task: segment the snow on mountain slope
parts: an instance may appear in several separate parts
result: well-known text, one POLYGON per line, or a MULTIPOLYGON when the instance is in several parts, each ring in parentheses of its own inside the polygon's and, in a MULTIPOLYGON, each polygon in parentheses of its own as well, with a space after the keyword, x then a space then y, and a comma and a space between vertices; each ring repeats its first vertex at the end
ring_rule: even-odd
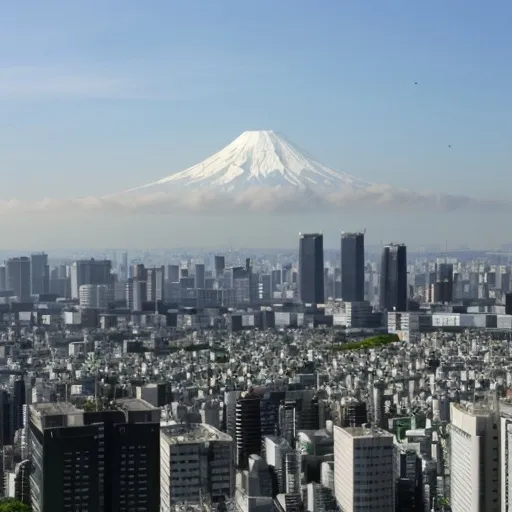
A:
POLYGON ((148 188, 163 190, 177 187, 218 189, 228 192, 247 189, 252 187, 289 188, 308 190, 328 189, 330 191, 357 190, 366 189, 372 185, 345 173, 333 170, 317 161, 275 131, 246 131, 227 146, 202 162, 183 171, 173 174, 158 181, 129 191, 133 192, 148 188))

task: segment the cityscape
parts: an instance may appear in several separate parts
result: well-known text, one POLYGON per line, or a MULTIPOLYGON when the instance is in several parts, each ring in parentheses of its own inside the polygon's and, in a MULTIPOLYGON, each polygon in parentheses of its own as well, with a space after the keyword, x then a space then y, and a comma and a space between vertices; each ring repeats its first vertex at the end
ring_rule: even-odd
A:
POLYGON ((105 251, 110 257, 77 259, 40 252, 8 258, 0 268, 0 309, 2 494, 38 511, 166 511, 189 510, 426 511, 507 510, 512 479, 508 458, 512 438, 511 365, 512 299, 512 255, 504 252, 441 254, 436 257, 408 252, 405 244, 387 244, 378 251, 365 249, 365 232, 341 232, 339 251, 325 250, 322 233, 299 233, 297 250, 251 254, 242 252, 187 254, 145 252, 134 258, 127 251, 105 251))
POLYGON ((0 490, 0 512, 512 512, 512 240, 510 233, 512 170, 512 2, 463 0, 396 1, 220 0, 90 0, 2 2, 0 18, 0 490))

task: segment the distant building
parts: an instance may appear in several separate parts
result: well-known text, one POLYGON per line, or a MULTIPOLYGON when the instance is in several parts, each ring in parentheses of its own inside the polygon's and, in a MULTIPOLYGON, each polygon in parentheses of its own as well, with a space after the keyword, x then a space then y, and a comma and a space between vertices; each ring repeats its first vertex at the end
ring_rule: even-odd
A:
POLYGON ((343 301, 354 302, 364 302, 364 233, 343 233, 341 237, 341 297, 343 301))
POLYGON ((107 309, 109 301, 111 297, 111 288, 107 285, 100 285, 89 284, 80 286, 79 295, 80 306, 87 309, 107 309))
POLYGON ((205 265, 203 264, 196 264, 195 267, 195 288, 197 288, 201 289, 205 288, 205 265))
POLYGON ((380 308, 389 311, 406 311, 408 299, 407 274, 407 257, 406 246, 402 244, 391 244, 384 247, 381 260, 380 291, 380 308))
POLYGON ((30 270, 31 263, 29 257, 17 257, 7 260, 6 265, 7 287, 8 290, 12 290, 14 294, 20 302, 29 302, 31 299, 31 268, 30 270))
POLYGON ((44 253, 31 254, 31 291, 32 295, 49 294, 49 280, 50 276, 49 274, 48 255, 44 253))
POLYGON ((323 234, 299 234, 299 287, 300 299, 302 303, 322 304, 324 301, 324 266, 323 243, 323 234))
POLYGON ((113 281, 112 276, 112 262, 109 260, 99 260, 92 259, 88 260, 80 260, 76 261, 72 264, 70 273, 71 279, 71 294, 72 298, 79 299, 79 290, 82 285, 92 284, 97 285, 112 285, 113 281))
POLYGON ((214 277, 217 279, 221 278, 223 275, 225 267, 225 258, 224 256, 216 255, 214 258, 214 277))

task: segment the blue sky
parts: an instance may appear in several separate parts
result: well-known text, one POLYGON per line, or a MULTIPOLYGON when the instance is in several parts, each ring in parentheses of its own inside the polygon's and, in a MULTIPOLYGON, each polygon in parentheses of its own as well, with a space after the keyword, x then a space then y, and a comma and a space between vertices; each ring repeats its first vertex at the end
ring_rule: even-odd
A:
POLYGON ((84 2, 28 0, 3 4, 0 20, 0 171, 3 175, 0 200, 100 195, 152 181, 200 161, 228 143, 246 129, 276 129, 327 164, 363 179, 422 191, 428 189, 488 197, 504 197, 512 183, 511 163, 512 105, 512 5, 511 1, 433 0, 426 2, 403 0, 326 0, 319 2, 300 0, 259 0, 255 3, 236 0, 151 0, 91 0, 84 2))

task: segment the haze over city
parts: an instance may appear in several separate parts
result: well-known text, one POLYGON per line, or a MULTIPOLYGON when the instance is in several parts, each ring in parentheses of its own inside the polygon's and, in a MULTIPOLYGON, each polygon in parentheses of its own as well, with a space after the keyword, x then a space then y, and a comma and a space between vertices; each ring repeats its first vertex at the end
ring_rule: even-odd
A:
POLYGON ((59 1, 29 2, 27 10, 5 5, 0 24, 0 164, 4 177, 0 199, 0 234, 5 248, 102 247, 210 247, 215 246, 296 247, 297 232, 324 231, 327 246, 337 247, 340 230, 367 229, 369 243, 398 240, 413 244, 467 245, 478 248, 503 244, 511 208, 506 191, 511 187, 510 154, 512 72, 503 64, 511 60, 512 37, 506 22, 512 12, 511 4, 499 1, 486 10, 480 2, 383 3, 379 2, 324 2, 321 9, 307 1, 260 1, 257 6, 231 1, 209 3, 153 2, 151 9, 137 2, 89 2, 80 6, 59 1), (209 189, 170 184, 126 196, 121 192, 159 181, 202 162, 231 144, 248 158, 226 156, 223 167, 210 170, 225 181, 203 177, 209 189), (308 175, 312 161, 350 177, 337 187, 308 175), (243 133, 279 133, 278 142, 245 141, 243 133), (242 189, 225 180, 237 175, 252 184, 242 189), (281 140, 291 141, 297 152, 283 152, 281 140))

